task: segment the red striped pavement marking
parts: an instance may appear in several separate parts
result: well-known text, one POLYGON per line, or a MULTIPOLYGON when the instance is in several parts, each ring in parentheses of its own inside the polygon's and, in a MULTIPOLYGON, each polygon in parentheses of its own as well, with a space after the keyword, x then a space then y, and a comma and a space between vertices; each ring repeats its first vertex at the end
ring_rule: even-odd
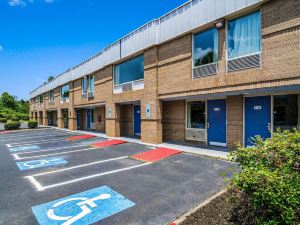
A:
POLYGON ((107 147, 115 145, 119 145, 122 144, 127 143, 127 141, 119 140, 107 140, 109 141, 104 141, 92 144, 91 146, 94 147, 107 147))
POLYGON ((67 138, 67 140, 76 140, 85 139, 97 137, 94 135, 81 135, 79 136, 75 136, 67 138))
POLYGON ((148 162, 155 162, 171 156, 178 154, 179 154, 183 151, 176 150, 174 149, 164 148, 158 148, 145 152, 137 154, 136 154, 132 156, 131 157, 136 159, 148 162))
POLYGON ((0 131, 0 134, 13 133, 13 131, 0 131))

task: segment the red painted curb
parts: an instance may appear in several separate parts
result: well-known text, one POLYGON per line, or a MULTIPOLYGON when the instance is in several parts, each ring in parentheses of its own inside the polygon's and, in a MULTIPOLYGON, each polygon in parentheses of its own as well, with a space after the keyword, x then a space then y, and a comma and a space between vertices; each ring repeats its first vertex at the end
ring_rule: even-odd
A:
POLYGON ((183 152, 178 150, 166 148, 158 148, 145 152, 141 152, 143 153, 136 154, 132 156, 131 157, 136 159, 148 162, 155 162, 163 159, 166 158, 170 157, 177 154, 181 154, 179 153, 183 152))
POLYGON ((85 139, 97 137, 94 135, 81 135, 79 136, 75 136, 67 138, 67 140, 74 140, 85 139))
POLYGON ((104 141, 92 144, 91 146, 94 147, 108 147, 110 146, 123 144, 128 142, 121 140, 107 140, 109 141, 104 141))

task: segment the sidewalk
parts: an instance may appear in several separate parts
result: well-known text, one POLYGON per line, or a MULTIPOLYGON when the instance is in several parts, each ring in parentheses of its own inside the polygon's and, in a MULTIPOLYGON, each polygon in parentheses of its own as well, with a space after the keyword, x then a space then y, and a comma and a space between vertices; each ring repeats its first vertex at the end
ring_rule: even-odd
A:
MULTIPOLYGON (((188 146, 168 143, 156 144, 145 143, 138 139, 133 138, 121 137, 110 137, 105 134, 101 133, 87 131, 77 130, 73 131, 68 129, 53 127, 48 127, 50 128, 71 132, 85 134, 89 134, 104 138, 113 139, 123 140, 128 142, 146 145, 154 147, 162 147, 175 149, 183 151, 188 153, 206 156, 223 159, 223 160, 227 160, 228 159, 228 155, 229 153, 225 151, 217 150, 211 148, 197 147, 188 146)), ((39 126, 42 127, 46 127, 48 126, 39 126)))

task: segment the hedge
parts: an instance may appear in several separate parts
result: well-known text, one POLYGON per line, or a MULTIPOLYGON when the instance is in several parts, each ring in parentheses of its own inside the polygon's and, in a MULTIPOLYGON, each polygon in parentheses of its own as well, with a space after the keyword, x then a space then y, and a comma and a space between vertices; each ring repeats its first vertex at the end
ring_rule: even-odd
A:
POLYGON ((6 123, 7 121, 7 119, 5 118, 0 118, 0 123, 6 123))
POLYGON ((19 129, 21 124, 19 123, 21 122, 13 121, 15 122, 11 122, 5 123, 4 128, 5 126, 5 130, 15 130, 19 129))
POLYGON ((28 121, 28 128, 31 128, 32 129, 37 127, 38 126, 38 122, 36 121, 28 121))
POLYGON ((293 225, 300 224, 300 132, 296 130, 292 131, 278 131, 274 133, 272 138, 265 140, 258 136, 254 140, 255 147, 249 148, 239 147, 237 150, 230 153, 231 160, 238 163, 240 170, 234 177, 232 181, 232 188, 244 193, 252 201, 252 206, 255 210, 256 223, 260 225, 293 225))
POLYGON ((17 117, 15 117, 10 120, 12 121, 17 121, 17 122, 21 120, 17 117))

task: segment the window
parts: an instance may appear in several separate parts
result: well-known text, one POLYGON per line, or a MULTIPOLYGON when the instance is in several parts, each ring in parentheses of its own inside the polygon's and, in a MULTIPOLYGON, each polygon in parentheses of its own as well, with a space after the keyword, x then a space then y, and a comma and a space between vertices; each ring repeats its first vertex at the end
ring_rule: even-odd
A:
POLYGON ((49 102, 54 102, 54 91, 52 90, 50 91, 49 92, 49 102))
POLYGON ((91 109, 91 123, 94 123, 95 121, 95 116, 94 109, 91 109))
POLYGON ((86 77, 82 78, 82 92, 83 94, 87 94, 89 92, 94 92, 94 76, 88 75, 90 76, 84 76, 86 77))
POLYGON ((279 128, 285 130, 291 130, 294 128, 300 129, 300 95, 294 94, 290 94, 292 95, 284 95, 274 96, 274 111, 273 109, 274 131, 275 131, 279 128))
POLYGON ((253 54, 261 52, 261 15, 259 11, 258 11, 251 14, 232 20, 228 22, 228 38, 227 36, 228 58, 230 59, 253 54))
POLYGON ((187 105, 187 128, 204 129, 206 128, 206 110, 205 101, 197 101, 193 102, 188 102, 187 105))
POLYGON ((68 84, 66 85, 61 87, 61 99, 64 100, 68 99, 69 97, 69 85, 68 84))
POLYGON ((117 85, 143 79, 144 77, 144 56, 142 55, 115 66, 114 77, 114 84, 117 85))
POLYGON ((43 102, 43 95, 40 95, 39 98, 39 103, 42 104, 43 102))
POLYGON ((214 28, 194 35, 194 67, 200 66, 217 62, 218 58, 218 33, 217 29, 214 28))

